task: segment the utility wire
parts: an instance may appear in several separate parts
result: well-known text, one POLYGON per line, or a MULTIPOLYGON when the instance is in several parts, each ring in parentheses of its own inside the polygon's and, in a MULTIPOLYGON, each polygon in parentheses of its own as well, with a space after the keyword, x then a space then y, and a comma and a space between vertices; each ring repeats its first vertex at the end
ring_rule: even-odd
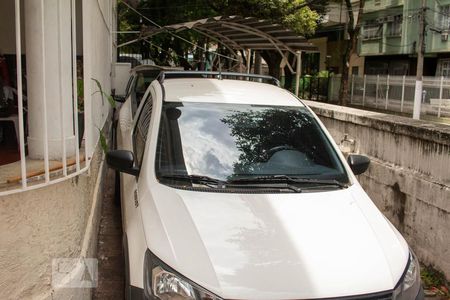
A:
MULTIPOLYGON (((145 39, 142 40, 147 43, 151 46, 163 52, 165 52, 171 55, 171 56, 175 56, 180 59, 186 59, 185 57, 178 55, 178 54, 162 48, 163 47, 158 46, 151 42, 145 39)), ((196 63, 201 62, 201 60, 191 60, 196 63)))
MULTIPOLYGON (((130 9, 141 17, 145 19, 151 23, 153 25, 163 30, 174 37, 175 37, 189 44, 190 44, 196 48, 201 50, 207 53, 211 52, 214 53, 219 56, 235 61, 239 61, 238 59, 227 56, 214 51, 209 51, 208 49, 201 47, 182 37, 172 32, 166 28, 158 24, 141 13, 125 2, 121 2, 124 4, 130 9)), ((144 38, 139 38, 142 39, 144 38)))
POLYGON ((428 10, 432 11, 443 16, 450 17, 450 14, 449 13, 445 13, 440 11, 438 11, 432 8, 428 8, 428 10))

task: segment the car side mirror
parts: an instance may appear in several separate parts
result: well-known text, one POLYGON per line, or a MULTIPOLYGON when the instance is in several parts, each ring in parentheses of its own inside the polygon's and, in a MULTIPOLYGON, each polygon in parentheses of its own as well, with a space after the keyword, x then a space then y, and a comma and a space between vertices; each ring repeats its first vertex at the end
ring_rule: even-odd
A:
POLYGON ((354 174, 357 175, 364 173, 368 168, 370 164, 370 160, 367 156, 352 154, 353 155, 349 155, 347 160, 354 174))
POLYGON ((139 174, 139 168, 134 166, 134 155, 131 151, 123 150, 112 150, 107 152, 106 157, 106 161, 109 167, 120 172, 130 174, 136 176, 139 174))
POLYGON ((115 95, 113 97, 114 101, 121 103, 124 103, 126 100, 125 96, 115 95))

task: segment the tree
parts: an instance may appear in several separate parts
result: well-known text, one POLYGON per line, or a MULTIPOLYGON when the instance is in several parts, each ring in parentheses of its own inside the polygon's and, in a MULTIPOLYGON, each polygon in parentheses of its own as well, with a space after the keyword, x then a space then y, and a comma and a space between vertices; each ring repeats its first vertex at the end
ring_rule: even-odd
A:
MULTIPOLYGON (((210 7, 219 15, 238 15, 254 17, 262 19, 267 19, 283 25, 299 34, 307 37, 313 35, 320 21, 321 16, 325 13, 329 0, 236 0, 207 0, 210 7)), ((269 66, 269 75, 280 78, 280 63, 282 59, 281 55, 275 51, 261 51, 261 55, 269 66)), ((286 67, 286 73, 287 77, 292 75, 286 67)), ((294 57, 292 54, 291 58, 293 61, 294 57)))
POLYGON ((350 59, 352 55, 356 51, 358 38, 360 31, 360 27, 361 17, 363 13, 364 6, 365 0, 359 0, 359 4, 358 15, 355 21, 354 10, 351 0, 345 0, 346 7, 348 12, 348 17, 347 32, 349 36, 348 42, 345 48, 343 59, 343 67, 342 71, 341 84, 339 94, 339 100, 341 105, 346 106, 348 102, 349 92, 349 67, 350 59))
MULTIPOLYGON (((302 35, 308 36, 313 34, 321 17, 325 12, 329 0, 174 0, 170 1, 162 0, 141 0, 135 9, 160 25, 167 25, 220 15, 238 15, 271 20, 276 23, 280 23, 302 35)), ((178 39, 174 39, 170 34, 161 34, 152 39, 153 43, 161 47, 162 50, 143 42, 138 46, 144 48, 157 63, 164 64, 171 60, 177 63, 186 65, 185 57, 187 52, 197 54, 194 60, 199 58, 200 53, 191 45, 178 39)), ((260 54, 268 64, 271 75, 278 77, 281 55, 275 51, 264 51, 260 54)), ((194 32, 181 32, 176 34, 194 43, 202 46, 210 41, 203 36, 194 32)), ((121 8, 127 12, 120 15, 126 18, 131 17, 134 25, 126 28, 130 30, 141 30, 139 22, 123 4, 121 8)), ((144 20, 143 24, 149 24, 144 20)))
MULTIPOLYGON (((215 15, 209 6, 205 4, 203 0, 143 0, 132 6, 145 17, 141 17, 128 7, 121 2, 123 1, 128 3, 130 0, 122 0, 119 4, 118 8, 119 16, 119 31, 139 31, 145 35, 146 30, 156 26, 156 25, 148 21, 146 18, 161 26, 195 20, 215 15)), ((192 45, 172 36, 171 34, 166 33, 153 36, 150 43, 145 41, 140 41, 129 45, 123 50, 135 53, 141 53, 153 59, 157 65, 166 65, 171 63, 185 67, 187 69, 192 67, 187 60, 187 53, 195 53, 194 61, 200 54, 197 48, 192 45)), ((192 31, 176 33, 183 38, 196 44, 202 45, 207 42, 204 36, 192 31)), ((118 34, 119 44, 133 39, 139 36, 131 37, 131 34, 118 34)))
POLYGON ((321 15, 325 13, 329 0, 316 0, 312 1, 300 0, 295 0, 291 1, 285 0, 207 0, 209 5, 217 14, 224 15, 234 15, 249 16, 264 19, 268 19, 284 25, 300 34, 308 36, 314 34, 316 28, 321 15))

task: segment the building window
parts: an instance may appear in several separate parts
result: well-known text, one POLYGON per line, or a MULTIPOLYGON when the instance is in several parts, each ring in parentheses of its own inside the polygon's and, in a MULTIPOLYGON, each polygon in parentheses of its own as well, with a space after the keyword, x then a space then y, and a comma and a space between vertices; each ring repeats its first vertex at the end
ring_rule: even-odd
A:
POLYGON ((376 20, 371 20, 373 21, 368 21, 363 27, 363 38, 364 40, 377 39, 381 37, 381 31, 382 27, 381 26, 376 20))
POLYGON ((388 18, 387 29, 387 36, 401 36, 402 32, 403 15, 398 15, 396 16, 394 16, 389 19, 388 18))
POLYGON ((450 77, 450 59, 446 59, 444 60, 440 60, 440 72, 439 76, 450 77))
POLYGON ((441 6, 440 12, 441 26, 443 30, 449 30, 450 28, 450 5, 444 5, 446 6, 441 6))

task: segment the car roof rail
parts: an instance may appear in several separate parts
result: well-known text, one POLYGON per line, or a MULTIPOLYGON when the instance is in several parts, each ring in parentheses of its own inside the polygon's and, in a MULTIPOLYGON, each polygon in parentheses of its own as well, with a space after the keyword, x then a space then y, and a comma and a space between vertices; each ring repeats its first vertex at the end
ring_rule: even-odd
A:
POLYGON ((271 76, 255 74, 251 74, 230 72, 206 71, 163 71, 158 75, 158 80, 162 85, 165 79, 184 78, 205 78, 228 79, 235 80, 252 81, 272 84, 273 85, 280 86, 279 80, 271 76))

